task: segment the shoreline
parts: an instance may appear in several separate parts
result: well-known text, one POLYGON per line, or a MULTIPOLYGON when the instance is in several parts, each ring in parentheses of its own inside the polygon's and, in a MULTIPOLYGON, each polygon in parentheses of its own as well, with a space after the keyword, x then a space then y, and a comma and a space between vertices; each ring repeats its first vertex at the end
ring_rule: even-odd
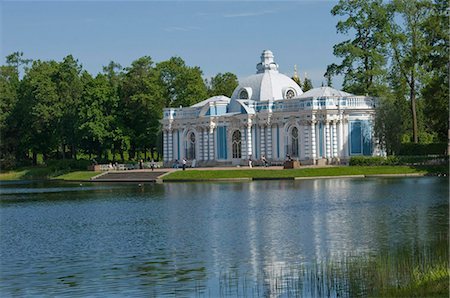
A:
POLYGON ((0 177, 0 181, 4 182, 9 181, 23 181, 27 180, 36 181, 45 181, 90 182, 101 182, 140 183, 195 182, 222 182, 226 181, 233 182, 265 181, 274 180, 297 180, 330 179, 362 178, 403 177, 441 176, 449 177, 448 168, 432 166, 340 166, 310 167, 312 166, 298 169, 284 169, 281 167, 258 167, 254 168, 242 167, 238 168, 228 167, 206 168, 188 168, 184 171, 180 169, 166 168, 160 168, 154 171, 147 170, 113 171, 98 172, 86 171, 76 171, 57 176, 41 176, 34 177, 18 176, 11 179, 0 177))

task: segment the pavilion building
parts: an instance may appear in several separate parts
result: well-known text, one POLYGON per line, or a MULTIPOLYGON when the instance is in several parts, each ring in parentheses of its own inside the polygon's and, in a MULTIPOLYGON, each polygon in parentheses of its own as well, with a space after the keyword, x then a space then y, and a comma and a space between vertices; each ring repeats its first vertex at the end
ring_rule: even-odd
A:
POLYGON ((373 132, 376 98, 355 95, 328 87, 314 88, 304 93, 297 83, 286 75, 280 73, 272 52, 266 49, 261 56, 261 62, 256 65, 257 73, 242 80, 230 98, 225 96, 214 96, 189 107, 171 108, 165 109, 162 121, 163 137, 163 153, 165 165, 170 165, 176 160, 186 159, 195 162, 196 166, 247 165, 249 159, 258 160, 263 156, 272 163, 282 163, 287 156, 304 164, 334 164, 348 161, 351 156, 380 154, 373 132))

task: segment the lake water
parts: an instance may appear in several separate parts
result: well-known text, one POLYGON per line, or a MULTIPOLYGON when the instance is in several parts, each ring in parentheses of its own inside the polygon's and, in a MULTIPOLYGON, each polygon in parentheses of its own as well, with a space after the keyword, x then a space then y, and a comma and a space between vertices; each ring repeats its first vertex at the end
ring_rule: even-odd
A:
MULTIPOLYGON (((441 236, 448 237, 449 207, 448 199, 449 189, 448 178, 423 177, 409 178, 326 179, 298 181, 264 181, 244 183, 198 183, 136 184, 103 184, 8 182, 1 183, 0 218, 0 293, 2 297, 39 295, 52 296, 231 296, 272 296, 271 289, 279 286, 278 296, 290 296, 277 282, 279 276, 291 277, 297 274, 295 269, 350 255, 376 254, 396 248, 430 243, 441 236)), ((304 288, 293 294, 309 296, 304 288)))

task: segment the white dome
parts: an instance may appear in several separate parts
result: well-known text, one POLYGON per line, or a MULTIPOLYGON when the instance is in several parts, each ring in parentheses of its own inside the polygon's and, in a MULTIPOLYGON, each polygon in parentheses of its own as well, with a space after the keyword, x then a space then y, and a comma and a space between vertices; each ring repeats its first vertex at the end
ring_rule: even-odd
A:
POLYGON ((242 80, 231 96, 232 101, 238 99, 250 99, 255 101, 278 100, 297 97, 303 93, 297 83, 287 76, 278 72, 278 66, 274 61, 272 51, 264 50, 261 56, 261 62, 257 64, 257 73, 242 80))

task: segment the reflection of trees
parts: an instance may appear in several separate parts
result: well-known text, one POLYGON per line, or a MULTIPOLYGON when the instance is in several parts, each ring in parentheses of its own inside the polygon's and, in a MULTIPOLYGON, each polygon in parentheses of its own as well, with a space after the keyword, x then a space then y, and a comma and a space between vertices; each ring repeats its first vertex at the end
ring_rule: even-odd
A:
MULTIPOLYGON (((168 258, 158 259, 144 262, 140 265, 137 265, 135 269, 139 275, 141 285, 148 286, 150 290, 158 295, 166 294, 187 295, 199 294, 204 293, 206 286, 207 274, 205 266, 201 263, 178 262, 169 256, 168 258)), ((184 258, 188 260, 186 255, 184 258)))

